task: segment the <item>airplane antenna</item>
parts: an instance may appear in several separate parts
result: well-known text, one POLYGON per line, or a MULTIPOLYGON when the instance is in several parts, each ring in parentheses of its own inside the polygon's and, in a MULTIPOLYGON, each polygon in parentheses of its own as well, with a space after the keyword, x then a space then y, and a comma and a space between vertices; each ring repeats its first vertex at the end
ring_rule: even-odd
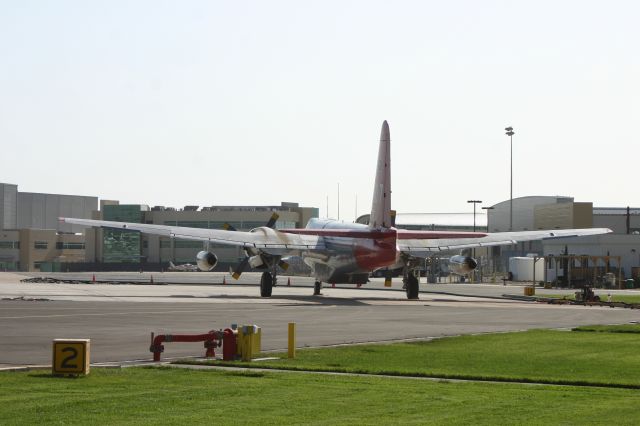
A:
POLYGON ((356 193, 355 198, 355 217, 354 222, 356 222, 358 217, 358 198, 356 193))
POLYGON ((329 197, 327 194, 326 199, 326 218, 329 218, 329 197))
POLYGON ((337 219, 339 222, 340 218, 340 184, 338 181, 337 188, 337 219))

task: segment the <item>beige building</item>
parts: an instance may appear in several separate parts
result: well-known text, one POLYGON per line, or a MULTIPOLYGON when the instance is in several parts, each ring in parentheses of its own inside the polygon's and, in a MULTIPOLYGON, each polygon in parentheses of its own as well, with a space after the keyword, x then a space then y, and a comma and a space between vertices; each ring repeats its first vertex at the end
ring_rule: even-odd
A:
POLYGON ((85 247, 84 236, 80 234, 67 234, 59 233, 55 230, 27 229, 0 231, 0 270, 6 269, 28 271, 61 271, 60 265, 64 263, 83 262, 85 257, 85 247))
POLYGON ((57 219, 62 216, 89 218, 98 206, 98 197, 20 192, 17 185, 4 183, 0 183, 0 270, 44 271, 59 270, 62 263, 84 261, 85 255, 84 236, 77 234, 83 230, 76 225, 62 224, 57 219))

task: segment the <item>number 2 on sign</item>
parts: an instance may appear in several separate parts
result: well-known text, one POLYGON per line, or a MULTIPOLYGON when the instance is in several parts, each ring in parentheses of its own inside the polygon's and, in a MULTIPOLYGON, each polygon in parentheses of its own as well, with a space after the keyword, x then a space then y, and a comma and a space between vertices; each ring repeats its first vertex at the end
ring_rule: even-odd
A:
POLYGON ((61 350, 62 353, 68 353, 70 352, 71 354, 67 356, 63 359, 61 364, 61 368, 68 369, 77 369, 78 367, 77 363, 69 363, 76 360, 77 360, 78 354, 78 350, 72 347, 67 347, 61 350))

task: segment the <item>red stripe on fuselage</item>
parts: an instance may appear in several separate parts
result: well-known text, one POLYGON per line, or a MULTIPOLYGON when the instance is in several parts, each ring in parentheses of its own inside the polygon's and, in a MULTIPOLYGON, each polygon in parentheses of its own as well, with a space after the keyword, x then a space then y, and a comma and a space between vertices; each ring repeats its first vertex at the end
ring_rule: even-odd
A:
POLYGON ((398 239, 402 240, 409 239, 438 239, 461 238, 479 238, 487 236, 487 233, 469 232, 458 232, 436 231, 419 231, 403 230, 401 229, 397 231, 398 239))
POLYGON ((391 235, 396 236, 396 229, 382 230, 356 230, 334 229, 281 229, 280 232, 305 235, 312 235, 332 237, 359 238, 370 239, 374 240, 387 238, 391 235))
POLYGON ((386 230, 355 230, 333 229, 308 229, 283 229, 279 231, 294 234, 326 236, 335 237, 363 238, 370 239, 383 239, 389 236, 391 232, 396 233, 398 239, 402 240, 409 239, 434 239, 457 238, 480 238, 486 236, 487 233, 434 231, 415 231, 399 229, 399 230, 392 229, 386 230))

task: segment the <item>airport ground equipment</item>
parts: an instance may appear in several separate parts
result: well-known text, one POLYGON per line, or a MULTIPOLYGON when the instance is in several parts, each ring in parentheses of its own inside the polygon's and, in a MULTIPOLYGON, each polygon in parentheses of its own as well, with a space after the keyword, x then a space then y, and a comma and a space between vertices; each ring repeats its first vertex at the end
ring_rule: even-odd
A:
POLYGON ((600 297, 596 295, 593 290, 590 286, 584 286, 581 290, 575 293, 575 298, 576 302, 600 302, 600 297))
POLYGON ((215 357, 215 348, 222 346, 223 337, 224 333, 221 331, 212 330, 207 333, 195 335, 182 335, 162 334, 154 337, 154 333, 151 333, 151 342, 150 351, 154 354, 153 357, 154 362, 160 361, 161 354, 164 350, 164 345, 161 343, 178 342, 204 342, 204 346, 206 349, 205 357, 215 357))

